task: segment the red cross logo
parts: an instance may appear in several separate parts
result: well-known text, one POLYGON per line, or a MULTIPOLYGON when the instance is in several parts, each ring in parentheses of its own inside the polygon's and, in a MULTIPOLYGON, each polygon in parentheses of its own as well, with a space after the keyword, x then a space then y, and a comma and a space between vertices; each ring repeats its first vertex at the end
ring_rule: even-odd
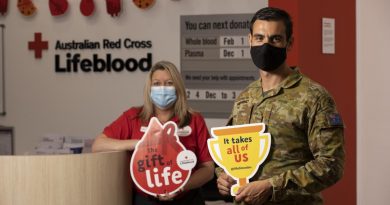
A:
POLYGON ((39 33, 35 33, 34 40, 35 41, 29 41, 28 44, 28 49, 30 50, 34 50, 35 56, 35 58, 41 58, 42 56, 42 50, 47 50, 48 48, 48 41, 42 41, 42 35, 39 31, 39 33))

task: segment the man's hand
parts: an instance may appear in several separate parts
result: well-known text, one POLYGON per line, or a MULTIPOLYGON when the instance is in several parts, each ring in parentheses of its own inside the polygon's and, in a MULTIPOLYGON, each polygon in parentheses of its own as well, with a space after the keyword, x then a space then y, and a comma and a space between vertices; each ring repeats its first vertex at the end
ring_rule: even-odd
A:
POLYGON ((243 201, 247 203, 248 204, 253 204, 260 205, 268 201, 273 192, 272 186, 268 180, 259 180, 261 181, 257 181, 251 182, 242 187, 240 187, 235 198, 236 201, 239 202, 243 201))
POLYGON ((220 194, 224 195, 225 196, 230 196, 230 190, 231 186, 235 183, 235 181, 232 177, 228 176, 224 171, 223 173, 221 173, 217 180, 217 186, 220 194))

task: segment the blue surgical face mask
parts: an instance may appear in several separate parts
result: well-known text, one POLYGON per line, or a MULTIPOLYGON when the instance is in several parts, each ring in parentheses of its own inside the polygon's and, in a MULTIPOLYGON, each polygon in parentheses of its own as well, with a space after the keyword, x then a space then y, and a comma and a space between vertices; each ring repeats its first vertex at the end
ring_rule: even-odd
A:
POLYGON ((150 97, 154 105, 163 110, 164 110, 170 107, 176 100, 177 99, 175 87, 173 86, 152 86, 151 88, 150 97))

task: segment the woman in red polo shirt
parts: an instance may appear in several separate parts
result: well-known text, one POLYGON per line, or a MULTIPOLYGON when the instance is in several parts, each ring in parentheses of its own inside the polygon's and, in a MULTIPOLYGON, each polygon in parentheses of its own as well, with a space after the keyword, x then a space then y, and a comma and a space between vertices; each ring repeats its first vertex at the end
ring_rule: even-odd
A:
POLYGON ((139 107, 133 107, 126 111, 117 119, 105 128, 102 134, 97 137, 92 147, 93 152, 119 150, 124 150, 133 151, 138 141, 143 136, 151 117, 157 117, 161 124, 171 121, 175 122, 179 128, 178 133, 180 142, 185 146, 187 150, 194 152, 197 158, 197 164, 192 173, 187 183, 184 187, 181 192, 166 196, 151 197, 143 193, 139 189, 135 189, 133 204, 151 205, 160 204, 184 204, 188 205, 193 204, 205 204, 200 194, 199 188, 213 178, 214 164, 207 148, 207 140, 209 137, 208 129, 202 116, 188 107, 183 80, 175 65, 166 61, 160 61, 153 66, 147 78, 144 93, 144 105, 139 107))

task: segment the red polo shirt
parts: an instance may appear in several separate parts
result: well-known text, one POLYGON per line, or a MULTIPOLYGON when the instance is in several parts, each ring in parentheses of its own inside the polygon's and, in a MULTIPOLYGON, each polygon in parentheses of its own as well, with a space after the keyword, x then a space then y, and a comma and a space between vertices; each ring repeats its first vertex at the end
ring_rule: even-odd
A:
MULTIPOLYGON (((207 127, 203 118, 199 113, 192 113, 191 118, 189 125, 179 128, 178 132, 179 139, 181 143, 185 146, 187 150, 194 152, 197 158, 197 164, 205 162, 212 161, 212 159, 208 151, 207 140, 210 136, 207 127)), ((111 138, 123 140, 130 139, 141 139, 147 127, 149 122, 145 123, 142 122, 138 115, 141 110, 141 107, 133 107, 126 111, 117 119, 104 129, 103 133, 108 137, 111 138)), ((178 117, 174 117, 170 120, 178 124, 178 117)))

